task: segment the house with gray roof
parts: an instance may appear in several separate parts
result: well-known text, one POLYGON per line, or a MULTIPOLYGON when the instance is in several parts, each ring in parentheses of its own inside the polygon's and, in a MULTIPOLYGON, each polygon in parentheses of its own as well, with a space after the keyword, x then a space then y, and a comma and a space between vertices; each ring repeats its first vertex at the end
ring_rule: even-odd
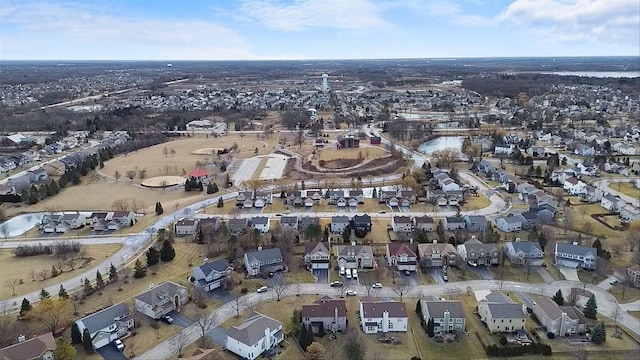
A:
POLYGON ((271 272, 279 271, 284 269, 283 257, 279 248, 265 249, 264 251, 260 246, 257 251, 249 252, 245 252, 244 257, 244 265, 249 276, 256 276, 260 274, 267 274, 271 272))
POLYGON ((281 217, 280 218, 280 225, 284 227, 289 227, 297 230, 298 228, 298 217, 296 216, 283 216, 281 217))
POLYGON ((514 303, 508 296, 489 296, 478 302, 478 312, 482 321, 487 327, 491 333, 509 333, 524 330, 525 327, 526 315, 525 305, 514 303))
POLYGON ((231 272, 233 269, 229 264, 226 259, 220 259, 210 262, 206 259, 204 264, 193 268, 194 285, 199 288, 203 289, 205 291, 209 291, 220 287, 223 280, 231 276, 231 272))
POLYGON ((446 333, 459 332, 464 332, 466 329, 466 317, 461 302, 458 300, 437 300, 418 300, 422 303, 420 308, 422 319, 426 324, 431 318, 434 323, 434 334, 441 336, 446 333))
POLYGON ((464 217, 464 221, 466 225, 466 229, 469 231, 474 232, 479 232, 486 231, 487 227, 487 220, 485 216, 481 216, 467 215, 465 216, 464 217))
POLYGON ((514 232, 522 230, 522 219, 519 215, 509 214, 507 216, 496 219, 496 227, 502 231, 507 232, 514 232))
POLYGON ((129 308, 125 303, 120 303, 89 315, 75 321, 75 323, 78 327, 79 331, 82 335, 87 328, 91 337, 91 341, 94 349, 98 349, 110 344, 113 341, 127 335, 134 326, 134 320, 129 308))
POLYGON ((584 334, 587 330, 587 320, 583 313, 577 308, 573 306, 560 306, 549 298, 542 296, 534 303, 533 312, 537 317, 548 333, 552 333, 556 336, 567 336, 579 334, 584 334))
POLYGON ((320 225, 320 221, 319 217, 311 216, 304 216, 299 219, 298 224, 298 229, 300 232, 304 232, 309 226, 314 225, 320 225))
POLYGON ((594 270, 597 265, 597 250, 593 247, 586 247, 575 244, 570 244, 556 243, 555 247, 554 256, 556 266, 563 266, 571 268, 580 268, 594 270))
POLYGON ((253 217, 250 221, 250 225, 253 230, 256 230, 263 234, 265 234, 269 231, 270 227, 270 218, 265 216, 255 216, 257 217, 253 217))
POLYGON ((153 319, 158 319, 162 316, 167 314, 172 311, 179 310, 185 304, 187 299, 186 294, 187 289, 180 285, 170 281, 165 280, 156 286, 151 282, 150 289, 138 295, 134 298, 135 310, 142 313, 153 319))
POLYGON ((449 231, 454 231, 460 229, 465 229, 466 225, 465 221, 463 217, 457 217, 453 216, 451 217, 445 217, 442 221, 442 223, 444 230, 449 231))
POLYGON ((350 225, 350 220, 347 216, 341 215, 335 215, 337 216, 332 216, 331 219, 330 229, 333 234, 339 234, 343 233, 346 227, 350 225))
POLYGON ((329 249, 329 243, 325 242, 306 242, 305 245, 305 249, 303 259, 304 264, 309 270, 318 269, 330 269, 330 259, 331 253, 329 249))
POLYGON ((473 266, 483 265, 484 266, 497 265, 499 262, 499 251, 495 244, 485 244, 481 242, 474 237, 462 244, 457 246, 457 252, 462 261, 470 264, 473 266))
POLYGON ((228 220, 228 227, 230 235, 239 235, 243 233, 248 229, 249 223, 248 219, 244 218, 233 218, 228 220))
POLYGON ((333 247, 338 264, 339 267, 343 267, 346 269, 350 269, 373 268, 375 262, 371 245, 357 245, 353 241, 351 245, 338 245, 333 247))
POLYGON ((505 254, 510 260, 511 264, 527 266, 541 266, 544 262, 544 258, 543 260, 544 253, 538 242, 520 241, 518 239, 514 242, 507 242, 505 245, 505 254))
POLYGON ((262 354, 279 345, 284 339, 284 333, 282 323, 272 318, 262 314, 255 312, 241 324, 237 326, 233 326, 226 330, 227 335, 225 348, 244 359, 253 360, 257 358, 262 354))

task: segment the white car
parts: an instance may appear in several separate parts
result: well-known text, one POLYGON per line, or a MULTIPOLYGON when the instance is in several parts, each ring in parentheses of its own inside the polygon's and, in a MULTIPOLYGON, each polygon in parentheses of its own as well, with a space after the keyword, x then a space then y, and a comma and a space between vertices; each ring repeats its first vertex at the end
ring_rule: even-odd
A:
POLYGON ((357 296, 357 291, 353 290, 347 290, 346 293, 347 296, 357 296))
POLYGON ((268 287, 267 286, 263 286, 257 289, 257 293, 261 293, 266 292, 268 291, 268 287))
POLYGON ((113 342, 117 349, 117 350, 122 351, 123 351, 125 347, 121 340, 117 339, 113 342))
POLYGON ((382 288, 382 284, 380 283, 377 283, 373 284, 372 288, 377 289, 378 289, 382 288))

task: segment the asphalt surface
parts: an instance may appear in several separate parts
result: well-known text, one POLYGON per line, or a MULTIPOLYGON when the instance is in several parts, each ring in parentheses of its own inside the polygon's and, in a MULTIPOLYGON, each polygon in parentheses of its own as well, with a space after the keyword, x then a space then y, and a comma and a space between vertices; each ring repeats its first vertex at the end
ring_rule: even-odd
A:
POLYGON ((124 354, 124 352, 117 349, 113 343, 111 343, 101 348, 96 350, 97 353, 103 357, 103 359, 108 360, 126 360, 127 358, 124 354))

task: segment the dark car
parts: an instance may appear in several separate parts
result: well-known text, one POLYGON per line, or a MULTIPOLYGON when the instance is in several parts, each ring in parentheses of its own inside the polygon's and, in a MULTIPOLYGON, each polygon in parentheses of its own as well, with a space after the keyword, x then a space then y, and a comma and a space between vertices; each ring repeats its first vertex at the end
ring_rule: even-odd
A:
POLYGON ((338 281, 333 281, 330 286, 333 287, 342 287, 343 285, 344 284, 338 281))

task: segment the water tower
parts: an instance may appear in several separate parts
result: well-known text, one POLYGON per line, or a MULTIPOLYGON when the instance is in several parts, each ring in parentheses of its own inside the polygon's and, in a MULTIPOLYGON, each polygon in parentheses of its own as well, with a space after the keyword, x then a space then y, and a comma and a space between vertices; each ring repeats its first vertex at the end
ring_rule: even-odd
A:
POLYGON ((328 74, 322 74, 322 90, 323 92, 327 92, 328 90, 328 74))

